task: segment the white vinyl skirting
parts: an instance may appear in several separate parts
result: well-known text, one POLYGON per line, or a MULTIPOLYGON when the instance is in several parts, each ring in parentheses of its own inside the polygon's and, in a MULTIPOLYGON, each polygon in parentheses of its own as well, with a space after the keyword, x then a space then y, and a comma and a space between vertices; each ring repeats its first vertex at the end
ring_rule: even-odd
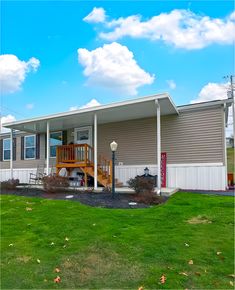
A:
MULTIPOLYGON (((225 190, 227 186, 227 182, 225 166, 219 163, 206 163, 198 164, 167 164, 167 187, 174 188, 189 189, 210 190, 225 190)), ((128 165, 116 166, 116 178, 125 185, 127 185, 127 181, 137 175, 142 175, 146 166, 150 169, 150 174, 155 175, 157 174, 157 165, 145 164, 147 165, 128 165)), ((19 179, 21 183, 26 183, 29 181, 29 177, 30 173, 36 173, 36 168, 32 168, 28 169, 14 169, 13 173, 14 177, 19 179)), ((0 169, 0 180, 2 181, 10 179, 10 169, 0 169)))

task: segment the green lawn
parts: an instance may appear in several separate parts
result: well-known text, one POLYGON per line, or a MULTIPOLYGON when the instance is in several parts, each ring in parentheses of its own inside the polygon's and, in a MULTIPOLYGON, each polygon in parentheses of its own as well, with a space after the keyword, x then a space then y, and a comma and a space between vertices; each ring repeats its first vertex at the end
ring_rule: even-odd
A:
POLYGON ((28 198, 10 195, 1 195, 1 278, 2 282, 1 289, 9 288, 16 289, 22 288, 27 289, 80 288, 137 289, 142 285, 146 289, 184 289, 188 288, 233 289, 232 283, 234 278, 228 275, 234 274, 233 261, 233 233, 233 198, 185 193, 177 193, 164 205, 147 209, 125 210, 117 210, 87 207, 77 202, 28 198), (61 276, 61 284, 55 284, 53 280, 57 275, 61 276), (163 273, 167 279, 165 284, 158 284, 163 273), (56 266, 62 271, 58 274, 54 272, 56 266), (193 260, 193 264, 189 264, 189 260, 193 260))
POLYGON ((227 148, 227 163, 228 173, 234 173, 234 148, 227 148))

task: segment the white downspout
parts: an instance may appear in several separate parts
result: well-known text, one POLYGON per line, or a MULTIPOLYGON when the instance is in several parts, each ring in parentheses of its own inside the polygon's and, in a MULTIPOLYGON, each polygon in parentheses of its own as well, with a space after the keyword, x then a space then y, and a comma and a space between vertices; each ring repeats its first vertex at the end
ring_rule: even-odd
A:
POLYGON ((47 146, 46 163, 46 175, 49 175, 49 167, 50 151, 50 124, 48 120, 47 123, 47 130, 46 134, 47 146))
POLYGON ((97 178, 97 115, 95 112, 94 117, 94 189, 97 189, 97 183, 98 185, 97 178))
POLYGON ((10 149, 11 147, 10 154, 10 175, 12 180, 13 178, 13 129, 11 129, 10 134, 10 147, 11 145, 10 149))
POLYGON ((161 130, 160 109, 160 105, 158 101, 159 100, 155 100, 156 107, 157 111, 157 181, 158 187, 157 194, 161 195, 161 130))

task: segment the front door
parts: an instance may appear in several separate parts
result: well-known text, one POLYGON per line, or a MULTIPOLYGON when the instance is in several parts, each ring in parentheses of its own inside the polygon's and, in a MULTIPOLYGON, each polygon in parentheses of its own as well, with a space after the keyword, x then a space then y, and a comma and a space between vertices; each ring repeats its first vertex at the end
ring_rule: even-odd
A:
MULTIPOLYGON (((87 144, 90 146, 92 146, 92 127, 90 126, 85 127, 75 128, 74 133, 74 143, 82 145, 83 144, 87 144)), ((91 161, 92 155, 91 147, 86 150, 84 146, 78 146, 80 147, 76 147, 75 152, 76 159, 82 162, 89 160, 91 161), (85 154, 86 151, 87 153, 85 154)))
POLYGON ((92 127, 90 126, 85 127, 75 128, 74 135, 75 140, 74 141, 75 144, 87 144, 91 146, 92 146, 92 127))

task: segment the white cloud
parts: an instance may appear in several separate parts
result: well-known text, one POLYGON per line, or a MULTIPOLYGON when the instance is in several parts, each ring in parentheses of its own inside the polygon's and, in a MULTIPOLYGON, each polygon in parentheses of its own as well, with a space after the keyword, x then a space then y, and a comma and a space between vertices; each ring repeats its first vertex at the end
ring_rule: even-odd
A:
POLYGON ((69 108, 69 112, 70 111, 78 110, 80 108, 77 106, 72 106, 69 108))
POLYGON ((98 8, 94 7, 92 11, 84 18, 82 19, 85 21, 91 23, 100 23, 105 22, 106 16, 105 10, 102 8, 98 8))
POLYGON ((81 109, 86 108, 94 107, 102 105, 95 99, 93 99, 86 104, 80 107, 81 109))
POLYGON ((88 83, 97 85, 124 93, 128 95, 136 95, 138 87, 148 84, 152 84, 154 80, 154 74, 152 76, 141 68, 139 66, 135 60, 133 54, 127 47, 115 42, 105 45, 89 52, 87 49, 78 49, 78 59, 81 64, 84 68, 84 75, 88 77, 88 83))
POLYGON ((88 103, 84 105, 79 107, 77 106, 73 106, 69 108, 69 111, 72 111, 80 109, 89 108, 98 106, 102 105, 95 99, 92 99, 92 100, 88 102, 88 103))
POLYGON ((166 81, 170 89, 174 90, 176 88, 176 84, 174 80, 168 80, 166 81))
MULTIPOLYGON (((230 88, 230 84, 228 82, 226 83, 209 83, 203 87, 199 93, 198 98, 194 100, 191 101, 192 104, 197 103, 209 101, 218 100, 227 99, 228 97, 227 93, 230 88)), ((231 136, 231 135, 233 131, 233 122, 232 113, 232 109, 230 106, 228 116, 228 126, 226 129, 226 136, 231 136)))
POLYGON ((163 41, 164 43, 172 45, 178 48, 189 49, 200 49, 212 44, 232 44, 235 38, 235 12, 231 13, 228 17, 222 18, 212 18, 204 15, 196 14, 189 10, 185 10, 175 9, 168 13, 162 13, 144 21, 142 19, 142 15, 133 15, 123 18, 123 17, 109 21, 105 21, 104 29, 105 30, 98 35, 102 38, 109 41, 115 41, 124 37, 127 36, 134 38, 142 38, 149 39, 153 41, 163 41))
POLYGON ((13 115, 9 114, 5 116, 2 116, 0 119, 0 133, 5 133, 10 131, 10 129, 2 127, 4 126, 4 123, 8 123, 16 121, 16 119, 13 115))
POLYGON ((198 98, 194 100, 191 101, 191 103, 196 103, 209 101, 213 100, 217 100, 226 99, 227 97, 227 92, 229 88, 229 83, 209 83, 203 87, 199 93, 198 98))
POLYGON ((26 109, 30 110, 34 108, 34 104, 32 103, 28 103, 30 104, 26 104, 26 109))
POLYGON ((20 90, 21 86, 23 83, 27 74, 31 71, 37 71, 38 68, 40 63, 39 60, 33 57, 28 60, 27 62, 19 60, 16 55, 5 54, 7 55, 0 55, 0 79, 1 93, 5 94, 12 93, 16 92, 16 91, 20 90))

